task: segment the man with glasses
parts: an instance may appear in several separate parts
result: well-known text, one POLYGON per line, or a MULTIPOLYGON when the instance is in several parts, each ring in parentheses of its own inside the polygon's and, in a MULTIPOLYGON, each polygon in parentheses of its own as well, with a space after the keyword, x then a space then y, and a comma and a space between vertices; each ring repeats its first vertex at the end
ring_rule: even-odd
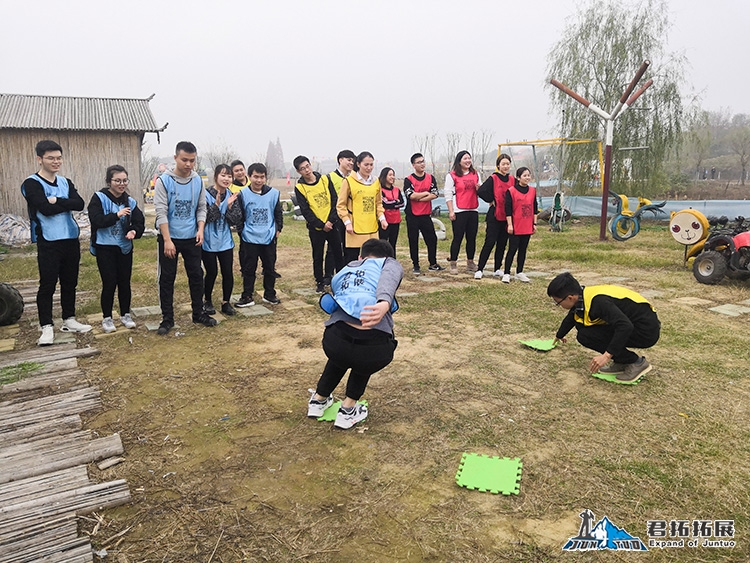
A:
POLYGON ((432 200, 438 197, 438 187, 435 177, 425 172, 426 164, 424 156, 420 153, 415 153, 410 159, 415 172, 404 179, 404 194, 407 202, 405 213, 410 254, 413 265, 413 272, 416 276, 421 274, 419 259, 419 236, 421 232, 427 246, 429 266, 429 271, 441 271, 445 269, 437 263, 437 238, 431 217, 432 209, 432 200))
POLYGON ((325 285, 330 284, 335 270, 340 271, 344 265, 343 255, 341 251, 342 244, 339 234, 334 225, 338 218, 336 207, 337 196, 328 176, 323 176, 312 169, 309 159, 305 156, 300 155, 295 158, 293 162, 295 168, 301 176, 296 184, 294 192, 301 212, 306 221, 312 249, 313 267, 313 272, 316 282, 316 293, 325 293, 325 285), (328 246, 328 252, 332 255, 332 259, 326 262, 325 272, 323 265, 326 242, 328 246))
POLYGON ((547 293, 557 305, 568 311, 555 336, 554 342, 567 342, 565 337, 575 325, 578 343, 599 353, 589 364, 589 372, 616 375, 617 381, 634 382, 653 369, 645 357, 633 352, 627 348, 650 348, 659 340, 661 324, 651 304, 642 296, 636 292, 620 286, 604 285, 582 287, 570 273, 566 272, 555 277, 548 286, 547 293))
POLYGON ((23 183, 21 190, 27 202, 31 228, 31 241, 37 243, 37 255, 40 280, 36 299, 41 333, 37 344, 43 347, 54 343, 54 335, 52 314, 54 293, 59 278, 60 296, 63 321, 61 330, 65 332, 90 332, 91 325, 79 323, 75 318, 76 287, 78 279, 80 257, 79 228, 71 212, 84 210, 84 202, 76 190, 71 180, 57 174, 62 164, 62 147, 52 140, 39 141, 35 147, 39 172, 28 177, 23 183))

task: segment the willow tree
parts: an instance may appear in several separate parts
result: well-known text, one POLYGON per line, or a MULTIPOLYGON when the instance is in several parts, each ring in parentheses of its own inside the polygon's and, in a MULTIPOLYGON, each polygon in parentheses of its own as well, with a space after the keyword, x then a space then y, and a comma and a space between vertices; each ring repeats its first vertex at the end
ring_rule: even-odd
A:
MULTIPOLYGON (((635 73, 644 60, 652 61, 644 79, 652 78, 654 83, 633 106, 619 116, 615 123, 611 185, 613 191, 647 195, 655 195, 667 187, 665 164, 672 151, 678 151, 682 139, 681 128, 683 105, 680 90, 684 80, 685 58, 667 51, 666 38, 670 25, 666 0, 645 0, 634 6, 609 1, 593 0, 568 21, 560 38, 548 55, 548 78, 554 78, 606 111, 612 110, 635 73)), ((554 112, 560 113, 560 136, 577 139, 603 139, 604 121, 555 87, 548 86, 554 112)), ((599 188, 595 180, 598 158, 596 144, 580 144, 567 146, 564 167, 564 178, 573 180, 575 193, 584 193, 599 188)))

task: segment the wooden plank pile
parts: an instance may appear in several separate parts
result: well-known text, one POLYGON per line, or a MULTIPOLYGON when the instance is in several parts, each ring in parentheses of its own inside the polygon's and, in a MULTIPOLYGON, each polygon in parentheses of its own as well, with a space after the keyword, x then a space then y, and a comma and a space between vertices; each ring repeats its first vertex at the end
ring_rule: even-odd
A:
POLYGON ((94 349, 76 349, 74 345, 62 345, 48 349, 0 354, 0 368, 31 362, 37 366, 32 375, 0 386, 0 560, 4 563, 93 563, 93 553, 88 537, 77 537, 77 516, 130 502, 130 491, 124 479, 98 484, 89 479, 86 464, 124 453, 119 434, 92 439, 91 431, 82 429, 80 413, 101 407, 99 389, 89 386, 77 363, 77 357, 99 353, 94 349))

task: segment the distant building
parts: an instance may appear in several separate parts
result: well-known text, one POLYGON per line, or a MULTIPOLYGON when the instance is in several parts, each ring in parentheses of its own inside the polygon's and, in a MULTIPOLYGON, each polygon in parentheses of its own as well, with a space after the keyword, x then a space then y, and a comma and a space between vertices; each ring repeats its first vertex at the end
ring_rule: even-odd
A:
POLYGON ((83 200, 88 202, 94 192, 104 187, 106 167, 118 163, 127 169, 132 183, 129 193, 141 203, 143 199, 140 177, 141 165, 141 149, 145 133, 149 132, 158 134, 168 126, 158 127, 149 107, 152 96, 146 99, 122 99, 0 94, 0 213, 10 213, 27 216, 26 203, 19 189, 25 178, 38 170, 34 149, 37 142, 46 139, 54 140, 62 146, 64 158, 61 174, 72 179, 83 200))

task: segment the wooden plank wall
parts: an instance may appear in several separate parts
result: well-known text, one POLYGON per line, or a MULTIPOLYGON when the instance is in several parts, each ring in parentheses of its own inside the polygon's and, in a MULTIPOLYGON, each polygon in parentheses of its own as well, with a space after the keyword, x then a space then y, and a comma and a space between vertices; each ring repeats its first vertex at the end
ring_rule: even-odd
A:
POLYGON ((143 197, 140 181, 141 146, 144 134, 136 132, 70 131, 0 129, 0 213, 10 213, 27 217, 26 203, 20 191, 20 187, 26 177, 38 170, 34 148, 38 141, 48 139, 56 141, 62 146, 64 159, 61 174, 71 179, 87 205, 94 192, 105 186, 106 168, 113 164, 120 164, 126 168, 131 179, 130 194, 143 206, 143 197))

